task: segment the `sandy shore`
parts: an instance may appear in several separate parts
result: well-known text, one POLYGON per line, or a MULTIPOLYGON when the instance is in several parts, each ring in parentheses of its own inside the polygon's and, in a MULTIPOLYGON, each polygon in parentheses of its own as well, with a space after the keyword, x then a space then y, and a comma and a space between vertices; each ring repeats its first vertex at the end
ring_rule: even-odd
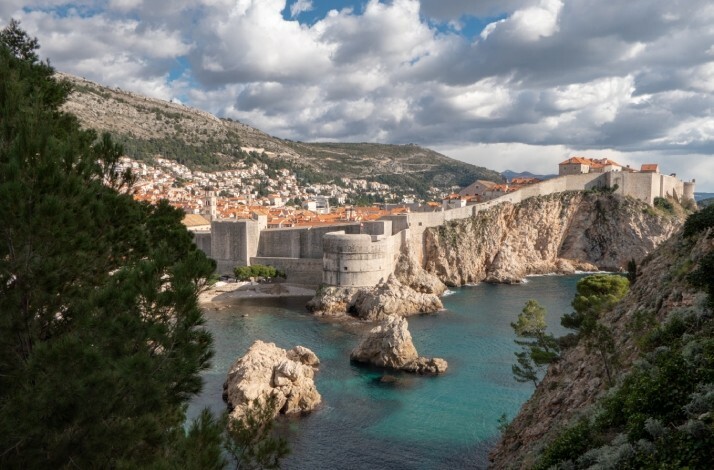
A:
POLYGON ((245 298, 263 298, 293 296, 313 296, 316 290, 304 286, 285 283, 269 283, 263 284, 247 282, 240 282, 226 283, 220 281, 199 295, 199 303, 203 305, 218 303, 228 303, 234 300, 245 298))

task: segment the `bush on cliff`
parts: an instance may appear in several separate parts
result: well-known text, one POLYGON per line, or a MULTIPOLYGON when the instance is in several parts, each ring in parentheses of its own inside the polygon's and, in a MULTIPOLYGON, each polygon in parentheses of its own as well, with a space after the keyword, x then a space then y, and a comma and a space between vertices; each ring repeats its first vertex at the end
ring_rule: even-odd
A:
POLYGON ((546 331, 545 310, 537 301, 530 299, 526 304, 515 322, 510 324, 518 337, 523 339, 516 339, 515 342, 522 347, 522 351, 516 352, 517 364, 512 365, 512 373, 517 382, 532 382, 536 387, 540 376, 547 365, 555 361, 559 356, 559 347, 556 339, 546 331))

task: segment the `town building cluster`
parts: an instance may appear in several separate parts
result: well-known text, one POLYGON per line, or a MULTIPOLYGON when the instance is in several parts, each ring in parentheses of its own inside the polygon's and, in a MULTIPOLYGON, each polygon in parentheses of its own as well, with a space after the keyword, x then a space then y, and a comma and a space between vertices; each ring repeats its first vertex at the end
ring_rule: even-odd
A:
MULTIPOLYGON (((247 164, 238 161, 232 169, 214 172, 194 171, 175 161, 157 157, 153 165, 122 156, 117 171, 122 172, 128 169, 138 178, 133 189, 135 199, 152 203, 165 199, 172 205, 185 211, 187 216, 183 222, 194 231, 209 230, 211 220, 237 220, 244 219, 265 220, 266 228, 278 228, 332 224, 346 221, 355 222, 375 219, 405 210, 399 207, 386 208, 349 206, 347 202, 363 196, 384 200, 395 199, 396 195, 387 184, 343 177, 337 183, 301 185, 294 174, 285 168, 271 172, 264 163, 247 164)), ((413 197, 406 197, 403 202, 412 203, 413 197)))
MULTIPOLYGON (((231 169, 214 172, 194 171, 175 161, 157 158, 154 166, 124 156, 120 161, 118 171, 130 170, 137 178, 133 193, 136 199, 155 203, 162 199, 186 212, 185 224, 193 231, 210 231, 211 221, 224 220, 258 220, 262 228, 285 228, 326 225, 377 220, 385 216, 416 212, 434 212, 460 208, 493 200, 528 187, 542 183, 541 179, 533 177, 518 177, 502 182, 478 180, 457 192, 449 193, 432 187, 433 202, 420 203, 412 196, 402 197, 398 203, 385 203, 378 206, 365 206, 349 205, 351 201, 363 196, 388 200, 397 198, 389 185, 368 180, 343 177, 333 183, 301 185, 295 174, 288 169, 272 170, 262 163, 236 162, 231 169)), ((637 170, 605 158, 597 159, 575 156, 560 163, 558 177, 573 177, 591 173, 610 174, 647 173, 659 176, 659 166, 655 164, 644 164, 637 170)), ((682 190, 673 192, 681 195, 682 190)))

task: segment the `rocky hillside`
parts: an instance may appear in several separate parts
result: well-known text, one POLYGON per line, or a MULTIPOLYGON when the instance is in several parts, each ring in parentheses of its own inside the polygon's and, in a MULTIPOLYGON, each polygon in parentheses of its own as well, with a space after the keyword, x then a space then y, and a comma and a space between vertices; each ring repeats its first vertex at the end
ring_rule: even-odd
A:
POLYGON ((562 343, 561 358, 551 365, 529 401, 525 403, 491 454, 494 468, 709 468, 714 458, 714 385, 714 320, 712 316, 714 283, 714 209, 693 229, 688 220, 684 232, 680 231, 644 259, 639 266, 637 279, 624 299, 601 315, 599 320, 613 342, 607 346, 615 378, 608 382, 601 354, 586 341, 581 340, 569 345, 562 343))
POLYGON ((249 156, 242 149, 264 149, 269 155, 258 157, 262 162, 273 166, 290 168, 305 180, 312 182, 329 182, 343 177, 360 178, 387 184, 398 190, 423 194, 431 187, 448 188, 453 185, 465 186, 477 179, 502 181, 502 177, 494 171, 457 161, 431 150, 415 145, 391 145, 360 143, 303 143, 276 138, 247 125, 228 119, 220 119, 208 113, 178 104, 150 98, 114 88, 109 88, 68 74, 58 74, 73 85, 74 91, 64 109, 78 116, 82 124, 102 132, 108 132, 124 145, 127 155, 138 160, 150 161, 157 156, 178 161, 192 169, 213 170, 229 168, 237 160, 243 160, 249 156))
POLYGON ((565 192, 546 196, 530 198, 518 204, 504 203, 478 213, 475 217, 449 222, 442 226, 428 229, 425 233, 424 259, 425 269, 451 286, 483 281, 496 282, 520 282, 526 275, 558 272, 567 273, 576 270, 617 270, 625 267, 631 259, 640 260, 675 232, 683 221, 683 215, 653 208, 640 201, 611 194, 579 192, 565 192))

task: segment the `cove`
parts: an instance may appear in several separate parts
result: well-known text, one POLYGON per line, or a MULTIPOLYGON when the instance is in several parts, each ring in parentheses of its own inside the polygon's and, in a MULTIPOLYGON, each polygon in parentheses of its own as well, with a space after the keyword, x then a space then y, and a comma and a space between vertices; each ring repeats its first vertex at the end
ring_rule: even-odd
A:
POLYGON ((519 285, 501 285, 483 284, 459 288, 443 298, 445 310, 436 314, 410 317, 407 322, 419 355, 442 357, 449 362, 449 370, 442 376, 430 377, 388 372, 398 378, 397 383, 380 383, 384 370, 350 364, 349 353, 359 340, 359 331, 314 317, 303 308, 308 298, 241 299, 228 309, 206 311, 207 328, 213 333, 215 353, 211 369, 204 373, 204 392, 191 402, 188 413, 190 419, 206 406, 219 413, 226 408, 220 396, 228 368, 257 339, 275 343, 284 349, 300 344, 313 350, 321 360, 320 370, 316 375, 316 384, 324 403, 315 413, 301 418, 281 419, 279 427, 290 443, 291 453, 283 462, 283 469, 345 468, 350 469, 409 469, 486 468, 488 450, 498 436, 498 419, 503 412, 511 419, 532 392, 532 384, 517 383, 512 377, 511 369, 518 347, 513 343, 514 335, 510 326, 528 299, 536 299, 548 310, 548 325, 556 336, 565 333, 559 324, 560 316, 569 311, 576 283, 582 276, 544 276, 529 278, 527 283, 519 285))

